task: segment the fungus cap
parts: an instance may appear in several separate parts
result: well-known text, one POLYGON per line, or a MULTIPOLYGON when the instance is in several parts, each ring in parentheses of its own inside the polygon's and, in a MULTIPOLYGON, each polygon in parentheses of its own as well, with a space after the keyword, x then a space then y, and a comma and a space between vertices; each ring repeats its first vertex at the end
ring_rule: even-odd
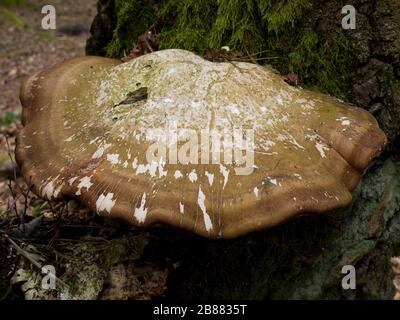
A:
POLYGON ((352 193, 364 170, 385 144, 386 138, 373 117, 366 111, 327 95, 288 85, 279 74, 263 66, 241 62, 217 63, 207 61, 188 51, 173 49, 151 53, 122 64, 118 60, 96 57, 83 57, 65 61, 27 80, 21 90, 23 128, 19 134, 16 155, 24 177, 32 181, 36 193, 50 200, 75 197, 102 216, 124 219, 135 225, 146 226, 159 222, 183 228, 207 237, 235 237, 253 231, 273 226, 301 213, 322 213, 349 205, 352 193))

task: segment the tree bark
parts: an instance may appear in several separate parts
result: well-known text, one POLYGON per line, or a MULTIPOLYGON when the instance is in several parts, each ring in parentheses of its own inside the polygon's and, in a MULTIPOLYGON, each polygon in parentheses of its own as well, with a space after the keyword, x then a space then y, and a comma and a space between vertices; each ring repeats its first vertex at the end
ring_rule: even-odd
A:
MULTIPOLYGON (((287 58, 297 70, 291 70, 282 62, 273 62, 274 66, 283 73, 290 71, 298 72, 304 86, 315 87, 330 92, 330 87, 324 85, 326 79, 318 78, 324 70, 313 70, 313 56, 299 50, 307 32, 315 32, 319 38, 315 48, 322 51, 320 59, 331 59, 331 53, 323 54, 324 44, 337 42, 338 32, 354 50, 346 62, 348 75, 344 76, 337 72, 342 66, 337 65, 327 74, 339 76, 335 79, 343 90, 343 98, 368 110, 375 116, 388 137, 389 143, 380 157, 371 164, 354 193, 353 202, 348 208, 327 214, 297 218, 281 226, 233 240, 210 241, 179 231, 156 227, 150 230, 151 236, 142 259, 173 266, 168 285, 168 296, 174 298, 271 299, 360 299, 390 299, 394 297, 393 275, 389 261, 391 256, 400 255, 400 174, 399 139, 400 117, 400 2, 391 0, 369 1, 353 1, 357 12, 357 29, 344 31, 340 27, 342 2, 334 0, 326 1, 304 1, 308 6, 301 17, 296 18, 294 25, 278 35, 286 44, 272 49, 287 58), (341 283, 344 276, 341 269, 346 265, 356 266, 356 290, 344 290, 341 283), (291 59, 300 52, 303 60, 302 65, 296 65, 291 59), (300 35, 291 38, 294 32, 300 35)), ((153 12, 147 23, 135 16, 128 16, 135 11, 126 10, 124 17, 116 8, 114 0, 99 0, 99 12, 91 28, 92 36, 88 41, 87 54, 115 55, 131 48, 123 47, 110 51, 106 49, 135 34, 139 34, 155 23, 161 35, 161 48, 171 47, 168 37, 174 32, 174 23, 163 18, 159 18, 163 8, 174 1, 166 1, 164 6, 153 1, 147 12, 153 12), (131 19, 143 23, 120 26, 131 19)), ((193 18, 215 21, 216 16, 200 15, 193 18)), ((269 47, 273 32, 263 45, 269 47)), ((255 19, 261 19, 256 9, 253 13, 255 19)), ((242 43, 247 45, 251 39, 244 39, 242 43)), ((177 46, 187 48, 188 43, 177 46)), ((330 65, 328 60, 321 65, 330 65)), ((267 27, 272 28, 270 19, 267 27)), ((263 25, 261 20, 255 24, 263 25)))

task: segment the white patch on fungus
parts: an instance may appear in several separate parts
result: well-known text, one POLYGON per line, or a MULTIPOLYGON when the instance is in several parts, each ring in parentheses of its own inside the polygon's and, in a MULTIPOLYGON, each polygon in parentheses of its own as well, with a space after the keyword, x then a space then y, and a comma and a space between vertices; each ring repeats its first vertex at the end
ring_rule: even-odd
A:
POLYGON ((265 140, 264 142, 263 140, 263 145, 265 149, 269 149, 269 147, 273 147, 275 144, 275 142, 269 140, 265 140))
POLYGON ((86 188, 87 190, 94 184, 91 181, 91 177, 88 177, 86 176, 82 178, 81 177, 80 182, 77 187, 78 187, 78 192, 77 190, 76 195, 81 195, 81 190, 82 188, 86 188))
POLYGON ((53 194, 54 198, 57 198, 59 193, 60 193, 61 189, 62 189, 63 185, 59 185, 55 190, 53 194))
POLYGON ((181 201, 179 204, 180 212, 182 214, 184 214, 184 205, 181 201))
POLYGON ((295 102, 300 104, 304 104, 308 102, 308 100, 303 98, 298 98, 295 102))
POLYGON ((52 180, 48 183, 46 184, 42 191, 42 196, 43 196, 50 200, 58 195, 58 192, 54 192, 56 191, 55 185, 55 181, 56 182, 59 176, 58 176, 52 180))
POLYGON ((96 101, 96 102, 98 106, 106 102, 107 100, 107 96, 108 96, 107 92, 110 86, 110 83, 107 81, 102 81, 100 85, 100 89, 97 96, 96 101))
POLYGON ((210 186, 212 186, 214 178, 214 174, 210 173, 207 171, 205 171, 205 175, 207 176, 210 186))
POLYGON ((90 145, 96 142, 99 138, 100 137, 97 137, 93 139, 89 142, 90 145))
POLYGON ((254 193, 257 198, 258 198, 259 194, 259 191, 257 187, 256 186, 253 190, 254 193))
POLYGON ((223 175, 224 179, 223 189, 224 189, 228 181, 229 174, 229 170, 225 168, 221 163, 220 166, 220 173, 223 175))
POLYGON ((189 181, 193 183, 193 182, 197 181, 197 175, 195 171, 195 169, 193 169, 189 174, 188 176, 189 180, 189 181))
POLYGON ((114 195, 114 193, 107 193, 106 195, 102 194, 99 197, 96 202, 96 207, 97 213, 99 213, 103 211, 107 211, 109 214, 115 204, 116 200, 112 200, 114 195))
POLYGON ((297 148, 305 150, 305 148, 301 145, 292 137, 291 138, 291 143, 297 147, 297 148))
POLYGON ((158 166, 158 163, 156 161, 152 161, 149 165, 147 165, 148 170, 150 175, 153 177, 155 176, 158 166))
POLYGON ((302 180, 302 176, 300 174, 296 173, 293 174, 293 175, 300 180, 302 180))
POLYGON ((119 156, 119 154, 107 154, 107 159, 112 165, 116 165, 120 163, 119 156))
POLYGON ((77 177, 72 177, 74 178, 70 178, 68 181, 69 185, 71 185, 79 178, 77 177))
POLYGON ((201 187, 200 185, 199 187, 198 200, 198 204, 203 214, 204 222, 206 230, 209 232, 211 231, 213 227, 210 217, 207 212, 206 210, 205 203, 205 194, 202 192, 201 187))
POLYGON ((184 178, 183 177, 182 173, 178 170, 176 170, 174 174, 174 176, 176 180, 180 178, 184 178))
POLYGON ((152 161, 151 163, 146 165, 142 164, 137 165, 136 174, 136 175, 141 174, 143 174, 147 172, 153 177, 155 177, 158 166, 158 164, 156 161, 152 161))
POLYGON ((148 167, 146 165, 140 164, 138 165, 137 166, 136 175, 145 173, 146 172, 147 172, 148 167))
POLYGON ((267 178, 270 182, 271 183, 277 186, 278 184, 277 180, 275 177, 274 179, 269 177, 267 178))
POLYGON ((326 151, 327 151, 330 149, 323 144, 318 142, 317 142, 315 146, 316 148, 319 152, 321 156, 321 158, 326 158, 325 150, 326 151))
POLYGON ((135 156, 134 162, 133 160, 132 165, 133 169, 137 169, 138 165, 138 160, 135 156))
POLYGON ((164 163, 162 159, 161 159, 158 164, 159 176, 161 178, 165 176, 167 176, 168 171, 166 170, 164 170, 164 166, 165 162, 164 163))
POLYGON ((145 220, 147 215, 148 208, 145 208, 146 200, 146 193, 143 193, 140 206, 141 207, 135 208, 134 215, 138 222, 140 223, 144 223, 145 220))
POLYGON ((94 154, 92 155, 92 159, 96 159, 102 157, 104 153, 111 145, 112 144, 106 144, 98 148, 94 154))
POLYGON ((276 137, 276 138, 278 141, 282 141, 282 142, 287 140, 287 136, 283 134, 281 134, 279 133, 276 137))
POLYGON ((347 117, 341 117, 335 120, 341 122, 341 125, 344 126, 348 126, 352 123, 351 122, 347 117))
POLYGON ((69 142, 70 142, 74 139, 75 135, 74 133, 73 135, 64 140, 64 141, 69 142))

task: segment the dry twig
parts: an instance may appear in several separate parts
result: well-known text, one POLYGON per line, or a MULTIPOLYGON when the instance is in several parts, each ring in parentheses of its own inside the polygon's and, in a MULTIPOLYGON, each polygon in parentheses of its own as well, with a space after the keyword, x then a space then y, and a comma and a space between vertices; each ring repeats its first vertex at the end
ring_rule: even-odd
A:
MULTIPOLYGON (((31 254, 23 249, 14 241, 6 234, 5 233, 5 238, 9 241, 11 245, 17 252, 18 253, 23 256, 29 261, 36 267, 40 269, 41 272, 43 266, 31 256, 31 254)), ((60 283, 67 288, 69 288, 68 284, 67 284, 56 276, 57 275, 53 275, 56 280, 60 283)))

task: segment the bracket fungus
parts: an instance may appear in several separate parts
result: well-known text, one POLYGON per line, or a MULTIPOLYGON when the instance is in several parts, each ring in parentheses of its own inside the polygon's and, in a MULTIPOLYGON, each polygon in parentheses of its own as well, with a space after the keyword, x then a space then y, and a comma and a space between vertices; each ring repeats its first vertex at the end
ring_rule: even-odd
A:
POLYGON ((352 198, 351 192, 356 186, 364 170, 386 143, 386 138, 373 117, 367 111, 345 103, 333 97, 288 85, 281 76, 269 68, 245 62, 210 62, 188 51, 172 49, 154 52, 124 63, 112 59, 97 57, 83 57, 65 61, 27 80, 21 90, 23 128, 18 137, 16 156, 24 176, 33 182, 35 192, 48 200, 74 197, 104 217, 122 218, 135 225, 146 226, 156 223, 163 223, 182 228, 210 238, 230 238, 276 225, 299 214, 322 213, 348 205, 352 198))

